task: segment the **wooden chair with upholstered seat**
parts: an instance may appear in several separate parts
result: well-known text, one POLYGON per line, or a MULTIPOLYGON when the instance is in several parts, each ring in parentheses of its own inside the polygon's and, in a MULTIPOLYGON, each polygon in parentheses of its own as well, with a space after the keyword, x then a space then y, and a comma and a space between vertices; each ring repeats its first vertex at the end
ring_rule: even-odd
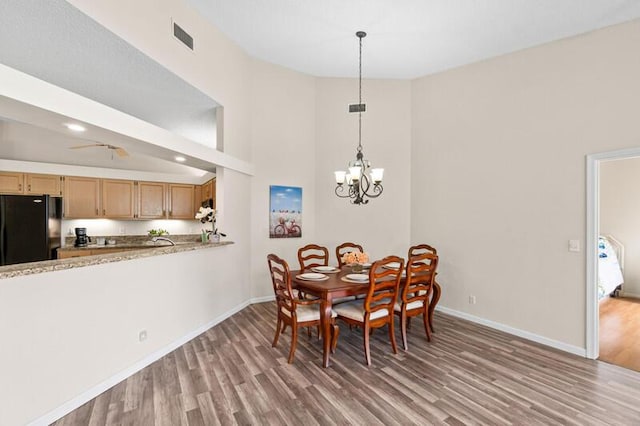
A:
MULTIPOLYGON (((414 256, 426 253, 437 255, 437 249, 427 244, 420 244, 409 247, 407 260, 414 256)), ((440 297, 441 292, 441 288, 436 280, 437 272, 435 272, 433 279, 432 287, 434 288, 433 295, 430 303, 435 306, 438 302, 440 297)), ((434 331, 432 317, 432 315, 430 315, 428 320, 429 326, 432 332, 434 331)))
POLYGON ((339 268, 340 267, 344 266, 344 262, 342 261, 342 257, 345 253, 353 251, 358 251, 364 253, 363 247, 358 244, 349 242, 345 242, 337 246, 335 250, 339 268))
POLYGON ((369 286, 366 298, 338 305, 334 309, 339 319, 351 325, 357 325, 363 329, 365 360, 367 365, 371 365, 370 346, 369 342, 372 329, 388 325, 391 344, 394 353, 397 354, 397 348, 394 331, 394 316, 393 311, 398 292, 404 260, 396 256, 389 256, 373 264, 369 273, 369 286), (400 265, 400 269, 393 269, 387 266, 396 262, 400 265))
MULTIPOLYGON (((320 312, 319 308, 320 304, 320 300, 301 300, 294 296, 291 283, 291 277, 290 270, 286 261, 273 254, 267 256, 269 269, 276 298, 277 310, 277 322, 275 335, 272 346, 276 348, 280 334, 284 332, 287 326, 291 326, 292 334, 291 346, 288 359, 288 363, 293 363, 297 343, 298 333, 298 327, 316 327, 320 325, 320 312)), ((332 312, 332 335, 331 347, 335 350, 339 333, 339 329, 335 323, 336 314, 332 312)))
POLYGON ((329 250, 325 247, 314 244, 309 244, 298 249, 298 259, 301 272, 317 266, 328 266, 329 258, 329 250))
POLYGON ((422 315, 426 334, 428 341, 431 341, 431 328, 428 323, 429 319, 428 310, 438 263, 438 256, 430 252, 425 253, 413 256, 409 258, 406 266, 406 275, 405 284, 394 306, 395 314, 400 317, 400 325, 404 351, 408 350, 407 335, 408 324, 411 317, 422 315))

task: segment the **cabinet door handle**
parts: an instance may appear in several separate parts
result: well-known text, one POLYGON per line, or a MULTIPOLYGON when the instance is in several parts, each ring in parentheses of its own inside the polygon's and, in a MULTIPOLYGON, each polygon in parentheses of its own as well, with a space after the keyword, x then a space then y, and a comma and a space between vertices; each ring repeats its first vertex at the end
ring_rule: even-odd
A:
POLYGON ((96 212, 96 216, 100 215, 99 214, 99 212, 97 208, 96 207, 95 214, 96 212))
POLYGON ((106 209, 103 209, 103 215, 106 216, 106 209))
POLYGON ((29 184, 28 186, 28 190, 30 193, 31 189, 31 184, 29 184))
POLYGON ((22 184, 18 184, 18 190, 21 191, 22 191, 22 184))

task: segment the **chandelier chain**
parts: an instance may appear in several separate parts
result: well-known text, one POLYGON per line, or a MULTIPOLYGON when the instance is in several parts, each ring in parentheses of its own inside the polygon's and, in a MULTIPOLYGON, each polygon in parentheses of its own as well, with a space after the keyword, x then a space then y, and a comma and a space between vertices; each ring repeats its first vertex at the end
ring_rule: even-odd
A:
POLYGON ((357 152, 362 152, 361 138, 362 120, 362 40, 363 36, 358 35, 359 39, 359 105, 358 109, 359 113, 358 134, 358 145, 357 152))

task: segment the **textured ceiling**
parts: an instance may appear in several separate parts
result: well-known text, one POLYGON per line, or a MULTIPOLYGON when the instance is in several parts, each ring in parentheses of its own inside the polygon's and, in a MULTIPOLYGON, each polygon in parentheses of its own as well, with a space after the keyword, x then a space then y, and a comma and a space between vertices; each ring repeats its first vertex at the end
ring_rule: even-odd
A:
POLYGON ((349 0, 186 0, 226 35, 240 45, 252 56, 312 75, 331 77, 357 77, 357 30, 367 31, 368 35, 363 41, 363 77, 368 78, 413 78, 434 73, 597 29, 640 17, 640 1, 635 0, 349 0))

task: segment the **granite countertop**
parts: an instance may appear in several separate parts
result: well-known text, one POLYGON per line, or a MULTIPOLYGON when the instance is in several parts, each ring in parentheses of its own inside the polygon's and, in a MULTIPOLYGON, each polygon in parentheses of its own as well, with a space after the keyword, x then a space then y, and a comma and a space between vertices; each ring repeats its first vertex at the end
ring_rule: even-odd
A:
POLYGON ((206 243, 190 241, 180 241, 176 238, 176 245, 148 245, 144 242, 138 242, 132 241, 120 244, 112 245, 79 247, 65 246, 61 250, 92 250, 100 248, 122 248, 127 250, 121 252, 100 254, 96 255, 18 264, 14 265, 0 266, 0 279, 55 271, 123 261, 160 255, 212 248, 233 244, 233 242, 227 241, 216 243, 206 243))

